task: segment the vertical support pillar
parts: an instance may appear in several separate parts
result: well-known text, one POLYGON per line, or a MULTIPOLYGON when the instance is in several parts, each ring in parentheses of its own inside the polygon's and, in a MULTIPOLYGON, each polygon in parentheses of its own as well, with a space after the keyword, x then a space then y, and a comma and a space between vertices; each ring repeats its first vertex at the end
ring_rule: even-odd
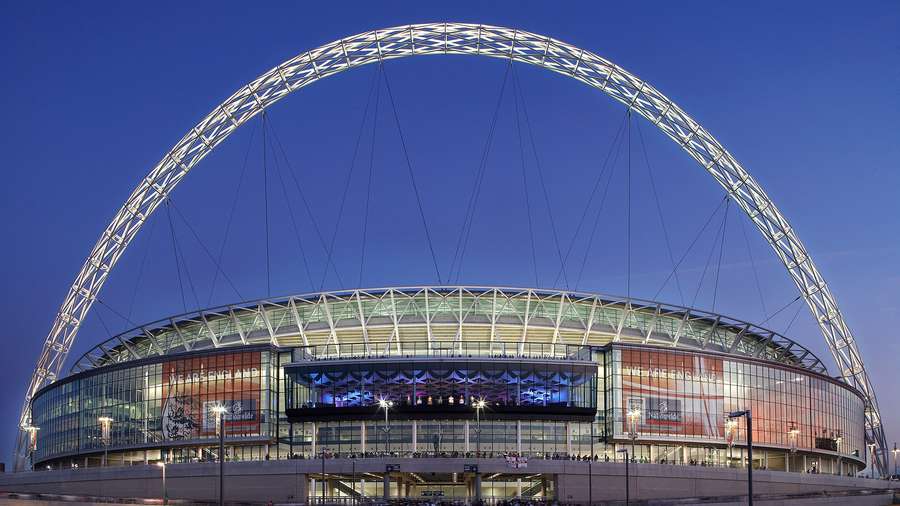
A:
POLYGON ((315 423, 311 423, 311 443, 312 457, 314 458, 317 453, 317 428, 315 423))
POLYGON ((521 478, 517 478, 516 487, 516 497, 522 498, 522 480, 521 478))
POLYGON ((367 442, 367 438, 366 423, 361 421, 360 428, 360 444, 361 452, 364 453, 367 451, 366 440, 367 442))
POLYGON ((417 421, 413 419, 412 424, 412 442, 411 440, 412 448, 412 452, 417 452, 417 421))
POLYGON ((389 473, 385 471, 383 478, 383 498, 386 502, 390 497, 390 478, 389 473))
POLYGON ((481 472, 476 472, 474 478, 474 496, 476 504, 480 503, 482 499, 482 477, 481 472))
POLYGON ((565 429, 566 433, 565 437, 566 449, 566 454, 569 456, 573 455, 572 434, 571 422, 565 422, 565 429))
POLYGON ((464 423, 464 430, 465 452, 469 452, 470 450, 470 438, 469 436, 470 432, 469 427, 469 422, 467 419, 464 423))
POLYGON ((516 420, 516 450, 519 455, 522 455, 521 434, 521 420, 516 420))

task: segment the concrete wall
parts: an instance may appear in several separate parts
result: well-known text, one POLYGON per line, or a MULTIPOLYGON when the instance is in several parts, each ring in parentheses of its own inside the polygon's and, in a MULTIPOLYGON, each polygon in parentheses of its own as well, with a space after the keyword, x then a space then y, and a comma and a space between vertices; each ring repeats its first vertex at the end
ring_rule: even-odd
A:
MULTIPOLYGON (((625 493, 625 465, 620 463, 591 463, 592 481, 588 482, 588 462, 531 460, 524 469, 510 469, 503 459, 405 459, 325 460, 325 469, 328 474, 383 473, 386 464, 399 465, 401 472, 434 473, 462 472, 465 464, 477 464, 483 476, 494 473, 547 474, 556 476, 557 497, 561 502, 586 504, 589 498, 595 501, 623 500, 625 493)), ((90 468, 56 471, 42 471, 0 475, 0 491, 82 495, 104 497, 133 497, 160 498, 162 494, 161 468, 141 465, 129 467, 90 468)), ((647 499, 736 496, 746 493, 746 470, 651 464, 633 464, 629 466, 631 498, 647 499)), ((307 474, 322 472, 322 460, 290 460, 280 461, 226 463, 225 498, 231 501, 301 502, 307 495, 307 474)), ((770 471, 754 471, 754 490, 755 494, 790 494, 870 488, 887 489, 892 483, 878 480, 770 471)), ((171 464, 166 467, 169 498, 212 501, 217 498, 218 464, 171 464)))

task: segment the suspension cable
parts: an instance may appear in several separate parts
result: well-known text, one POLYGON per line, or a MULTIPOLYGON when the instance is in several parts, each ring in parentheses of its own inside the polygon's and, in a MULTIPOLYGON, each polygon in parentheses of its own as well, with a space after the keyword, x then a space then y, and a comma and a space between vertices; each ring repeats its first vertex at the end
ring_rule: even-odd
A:
POLYGON ((653 299, 656 300, 669 281, 696 244, 699 239, 719 210, 728 200, 730 196, 726 195, 719 202, 695 236, 685 252, 680 258, 655 294, 653 299))
MULTIPOLYGON (((328 247, 314 214, 312 212, 310 204, 303 191, 296 174, 277 133, 277 130, 272 127, 270 122, 270 133, 288 170, 289 174, 300 197, 321 246, 326 253, 328 252, 328 247)), ((344 285, 339 271, 334 262, 330 257, 325 265, 326 273, 329 266, 332 268, 338 280, 339 285, 344 285)))
POLYGON ((362 118, 352 156, 349 170, 345 182, 336 222, 327 251, 326 267, 320 285, 320 290, 325 288, 324 287, 328 272, 328 266, 332 261, 335 246, 335 242, 340 228, 349 190, 354 172, 364 130, 373 93, 377 84, 380 86, 379 74, 381 71, 383 63, 379 62, 376 66, 371 80, 362 118))
POLYGON ((792 300, 773 313, 768 317, 757 325, 761 326, 765 324, 773 318, 792 305, 802 298, 802 294, 797 296, 792 300))
POLYGON ((129 318, 133 313, 134 308, 136 301, 138 292, 141 286, 144 270, 151 250, 151 246, 153 243, 153 237, 157 221, 153 220, 150 227, 147 239, 145 242, 145 249, 140 263, 135 287, 131 294, 131 298, 128 309, 129 318))
POLYGON ((201 239, 195 228, 190 223, 175 202, 173 198, 170 195, 167 199, 167 203, 175 212, 188 229, 203 251, 207 256, 238 297, 239 299, 243 300, 243 297, 230 278, 201 239))
MULTIPOLYGON (((572 238, 566 251, 563 264, 567 264, 589 212, 589 211, 606 171, 611 167, 615 167, 620 152, 622 135, 624 132, 626 115, 623 114, 622 121, 611 142, 605 158, 595 181, 572 238), (613 164, 609 165, 611 160, 613 160, 613 164)), ((561 267, 554 280, 553 285, 556 286, 563 274, 561 267)), ((594 228, 596 228, 596 220, 594 228)), ((592 228, 592 235, 594 231, 592 228)))
POLYGON ((718 227, 713 239, 710 250, 698 283, 697 288, 692 299, 690 307, 696 307, 696 303, 706 277, 706 275, 712 262, 712 259, 719 245, 719 239, 720 235, 724 235, 724 230, 731 201, 730 199, 726 201, 724 214, 722 223, 718 227))
POLYGON ((551 226, 554 243, 563 273, 563 278, 566 288, 570 286, 565 268, 564 258, 561 250, 559 238, 552 208, 547 188, 545 182, 538 152, 528 112, 528 108, 515 67, 512 68, 513 79, 517 84, 516 90, 518 90, 522 104, 526 127, 529 134, 529 138, 532 149, 539 180, 548 212, 548 216, 551 226))
POLYGON ((438 282, 438 284, 442 284, 442 280, 435 252, 423 207, 421 196, 417 186, 412 165, 401 126, 395 102, 393 96, 386 69, 382 69, 382 74, 391 104, 396 125, 401 144, 404 154, 409 177, 414 191, 418 208, 433 264, 438 282))
MULTIPOLYGON (((370 206, 373 190, 375 150, 376 152, 377 127, 380 99, 380 80, 377 80, 377 85, 375 91, 375 100, 372 124, 371 144, 369 158, 368 176, 364 215, 360 261, 358 282, 357 286, 362 287, 365 262, 365 257, 367 245, 367 235, 369 218, 370 206)), ((360 131, 360 138, 363 132, 360 131)), ((383 63, 379 63, 380 68, 383 63)), ((368 110, 368 103, 366 110, 368 110)))
MULTIPOLYGON (((514 100, 515 107, 516 129, 518 141, 523 187, 524 199, 526 207, 526 212, 528 224, 528 229, 530 241, 532 266, 535 280, 535 287, 540 287, 540 283, 537 266, 537 260, 535 240, 530 199, 528 187, 528 182, 525 157, 525 151, 521 127, 519 104, 517 93, 514 100)), ((516 84, 514 80, 513 84, 514 88, 516 84)))
POLYGON ((745 243, 747 248, 748 256, 750 260, 758 295, 759 295, 760 302, 764 317, 768 316, 767 308, 765 302, 757 269, 755 263, 745 225, 743 220, 740 220, 740 226, 745 243))
POLYGON ((271 297, 271 272, 270 249, 269 226, 268 182, 267 157, 267 141, 266 137, 267 129, 267 115, 264 109, 261 114, 262 130, 262 161, 264 205, 264 224, 266 267, 266 291, 267 297, 271 297))
POLYGON ((631 107, 627 108, 627 166, 626 189, 626 296, 630 301, 631 289, 631 224, 632 220, 631 183, 632 174, 631 159, 631 124, 632 122, 631 107))
MULTIPOLYGON (((280 164, 276 155, 273 159, 273 164, 275 168, 275 172, 282 189, 282 193, 286 203, 290 220, 292 226, 307 278, 311 289, 315 290, 315 284, 309 264, 297 222, 292 204, 287 191, 287 186, 284 180, 280 164)), ((274 154, 274 146, 271 146, 271 139, 269 142, 274 154)))
MULTIPOLYGON (((674 268, 675 261, 672 247, 659 196, 656 188, 652 169, 642 131, 640 126, 640 122, 636 122, 635 124, 644 157, 648 175, 651 191, 654 197, 657 212, 661 225, 666 246, 666 250, 671 264, 674 268)), ((682 306, 685 302, 684 295, 677 271, 674 274, 675 282, 682 306)))
MULTIPOLYGON (((252 128, 240 173, 238 183, 227 218, 223 239, 217 255, 214 259, 214 264, 218 266, 222 263, 224 254, 227 244, 234 217, 241 192, 250 155, 258 124, 254 122, 252 128)), ((211 305, 219 275, 219 268, 214 273, 214 274, 208 299, 207 306, 211 305)))
POLYGON ((448 282, 452 282, 455 269, 457 281, 461 275, 462 263, 475 216, 475 212, 480 194, 490 152, 492 145, 499 113, 505 93, 506 87, 513 61, 509 60, 506 65, 498 96, 491 119, 489 123, 488 133, 478 166, 475 171, 475 177, 464 215, 464 219, 451 263, 448 282))
MULTIPOLYGON (((615 144, 610 147, 615 149, 612 164, 604 167, 601 171, 601 176, 610 167, 609 174, 606 180, 600 200, 598 208, 591 230, 587 244, 578 274, 574 288, 577 291, 579 285, 580 285, 590 252, 600 223, 608 193, 615 174, 621 152, 623 137, 617 135, 615 144)), ((604 163, 609 162, 609 158, 604 163)), ((610 154, 614 153, 611 150, 610 154)))
POLYGON ((177 275, 178 282, 180 289, 180 293, 184 312, 187 313, 187 308, 183 282, 181 275, 180 265, 177 244, 174 228, 174 224, 171 216, 171 212, 168 198, 166 198, 165 205, 170 232, 177 275))
POLYGON ((719 250, 718 260, 715 275, 712 305, 712 312, 715 312, 719 282, 721 268, 726 246, 728 212, 730 208, 730 204, 731 200, 729 200, 725 210, 722 227, 721 244, 719 250))

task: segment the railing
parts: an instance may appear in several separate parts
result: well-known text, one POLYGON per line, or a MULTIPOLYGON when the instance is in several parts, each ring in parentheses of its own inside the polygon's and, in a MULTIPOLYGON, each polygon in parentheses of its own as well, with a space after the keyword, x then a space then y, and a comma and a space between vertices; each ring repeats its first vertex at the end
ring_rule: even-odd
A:
POLYGON ((316 345, 294 348, 293 361, 304 361, 356 359, 407 358, 501 358, 513 358, 592 361, 592 347, 588 346, 557 343, 488 341, 438 341, 426 342, 404 343, 401 354, 389 347, 372 345, 360 342, 340 344, 316 345))

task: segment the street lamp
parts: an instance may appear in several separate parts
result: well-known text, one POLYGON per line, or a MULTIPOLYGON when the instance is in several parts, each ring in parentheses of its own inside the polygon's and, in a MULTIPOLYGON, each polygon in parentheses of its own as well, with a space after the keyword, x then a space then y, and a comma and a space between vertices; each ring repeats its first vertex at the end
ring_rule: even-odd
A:
POLYGON ((894 458, 894 472, 895 478, 898 473, 897 468, 898 467, 897 462, 897 454, 899 450, 898 449, 897 444, 898 443, 894 442, 894 447, 892 451, 894 458))
POLYGON ((624 453, 625 459, 625 500, 626 506, 628 506, 630 501, 629 488, 630 490, 629 481, 629 452, 627 448, 617 450, 618 453, 624 453))
POLYGON ((224 416, 227 410, 223 404, 217 404, 210 409, 215 415, 216 430, 219 437, 219 493, 218 502, 219 506, 224 506, 224 441, 225 437, 224 422, 224 416))
POLYGON ((483 398, 479 398, 473 405, 476 411, 476 437, 477 435, 476 444, 476 458, 479 458, 481 454, 480 450, 481 434, 480 415, 482 410, 486 407, 487 403, 483 398))
POLYGON ((641 409, 637 408, 633 408, 628 411, 627 416, 629 423, 630 430, 629 431, 629 437, 631 440, 631 457, 634 458, 635 452, 635 441, 638 435, 637 430, 637 423, 640 419, 642 415, 641 409))
POLYGON ((110 442, 112 418, 107 416, 98 417, 98 421, 101 425, 101 441, 104 446, 104 452, 103 465, 104 467, 108 465, 108 446, 110 442))
POLYGON ((875 452, 876 446, 874 443, 870 443, 868 446, 870 449, 870 460, 871 464, 870 471, 870 479, 874 479, 875 456, 875 452))
POLYGON ((162 481, 163 503, 164 506, 168 504, 168 500, 166 480, 166 465, 164 461, 162 461, 155 464, 161 468, 162 474, 162 481))
POLYGON ((748 465, 747 464, 748 474, 748 502, 749 506, 753 505, 752 472, 753 463, 752 450, 752 414, 750 409, 746 409, 748 410, 729 412, 726 417, 730 420, 741 417, 745 417, 747 425, 747 431, 746 429, 747 439, 748 465))
MULTIPOLYGON (((33 455, 37 448, 37 431, 40 430, 39 427, 34 426, 30 424, 21 428, 29 433, 29 457, 31 464, 32 472, 33 470, 33 465, 34 459, 33 455)), ((896 443, 895 446, 896 449, 896 443)))
POLYGON ((389 411, 394 405, 393 401, 391 401, 383 397, 378 397, 378 404, 379 408, 384 410, 385 420, 384 433, 385 431, 385 451, 389 453, 389 433, 390 429, 389 422, 389 411))

